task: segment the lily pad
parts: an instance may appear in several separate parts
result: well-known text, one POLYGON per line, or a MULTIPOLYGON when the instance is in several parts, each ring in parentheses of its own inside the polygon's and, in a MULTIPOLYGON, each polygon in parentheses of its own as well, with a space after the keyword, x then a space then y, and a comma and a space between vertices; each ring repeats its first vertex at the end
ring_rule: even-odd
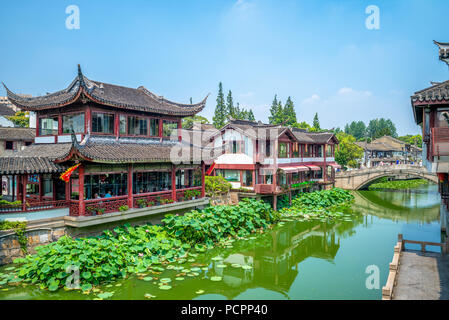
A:
POLYGON ((223 258, 219 256, 215 257, 210 260, 216 261, 220 261, 224 259, 223 258))
POLYGON ((220 276, 214 276, 209 279, 212 281, 217 282, 222 281, 222 277, 220 276))
POLYGON ((174 279, 177 281, 182 281, 186 279, 183 277, 178 277, 174 279))
POLYGON ((197 292, 196 290, 196 294, 202 294, 206 291, 202 290, 198 290, 197 292))
POLYGON ((154 298, 157 296, 152 295, 148 293, 147 293, 143 296, 148 299, 154 298))
POLYGON ((169 278, 163 278, 159 280, 161 281, 159 282, 164 283, 170 283, 172 280, 169 278))
POLYGON ((239 264, 235 263, 230 265, 232 266, 230 267, 238 268, 243 267, 239 264))
POLYGON ((243 267, 242 265, 242 269, 248 270, 253 268, 253 267, 248 265, 244 265, 243 267))
POLYGON ((215 267, 219 268, 224 268, 228 267, 224 264, 220 264, 215 267))
POLYGON ((98 294, 98 297, 102 299, 107 299, 113 296, 114 293, 110 292, 105 292, 98 294))
POLYGON ((89 283, 85 284, 84 283, 81 287, 82 290, 85 291, 90 291, 92 289, 92 285, 89 283))
POLYGON ((149 281, 153 280, 153 277, 149 276, 142 279, 145 281, 149 281))
POLYGON ((158 287, 160 288, 158 289, 165 290, 170 290, 172 287, 168 285, 162 285, 158 287))

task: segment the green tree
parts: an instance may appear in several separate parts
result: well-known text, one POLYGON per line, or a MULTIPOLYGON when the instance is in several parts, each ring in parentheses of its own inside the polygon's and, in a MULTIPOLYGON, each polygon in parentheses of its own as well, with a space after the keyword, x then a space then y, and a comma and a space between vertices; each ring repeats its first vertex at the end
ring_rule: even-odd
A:
POLYGON ((318 113, 316 113, 314 117, 312 127, 314 130, 315 131, 320 131, 321 129, 319 120, 318 115, 318 113))
POLYGON ((248 119, 246 120, 252 121, 256 121, 254 114, 252 110, 253 109, 249 109, 248 115, 248 119))
POLYGON ((357 141, 359 141, 365 137, 367 129, 365 123, 362 121, 358 121, 356 122, 354 121, 349 124, 348 126, 348 123, 345 127, 345 133, 349 134, 355 137, 357 141))
POLYGON ((419 133, 418 135, 408 135, 399 137, 398 139, 408 144, 417 146, 421 148, 422 148, 422 137, 419 133))
POLYGON ((348 167, 357 168, 363 156, 364 149, 355 144, 356 140, 354 136, 342 132, 337 134, 337 138, 339 141, 339 145, 335 153, 335 161, 342 166, 347 168, 348 167))
POLYGON ((277 100, 277 95, 275 95, 272 105, 270 109, 269 123, 272 124, 281 124, 283 120, 283 115, 282 117, 283 111, 282 102, 277 100))
POLYGON ((309 131, 311 128, 311 126, 307 123, 304 121, 302 122, 296 123, 292 125, 292 127, 305 130, 309 131))
POLYGON ((234 119, 238 118, 239 114, 239 110, 236 110, 235 106, 234 108, 234 104, 231 90, 229 90, 226 101, 226 110, 228 117, 234 119))
POLYGON ((188 129, 192 128, 194 123, 207 124, 209 124, 210 123, 207 118, 197 115, 195 115, 195 116, 183 118, 182 121, 182 128, 184 129, 188 129))
POLYGON ((282 124, 286 126, 292 126, 297 123, 297 118, 293 102, 289 96, 282 111, 282 117, 283 119, 282 124))
POLYGON ((6 118, 11 121, 12 121, 15 126, 18 127, 29 127, 29 112, 21 111, 17 111, 14 116, 10 116, 6 118))
POLYGON ((227 121, 227 112, 225 103, 224 98, 222 83, 220 81, 219 85, 219 89, 216 102, 218 102, 217 103, 214 114, 213 121, 214 126, 218 129, 222 128, 226 123, 227 121))
POLYGON ((397 137, 397 131, 395 126, 393 122, 389 119, 379 118, 381 119, 374 119, 370 121, 366 131, 367 131, 368 136, 372 139, 377 139, 381 137, 386 135, 388 136, 397 137))

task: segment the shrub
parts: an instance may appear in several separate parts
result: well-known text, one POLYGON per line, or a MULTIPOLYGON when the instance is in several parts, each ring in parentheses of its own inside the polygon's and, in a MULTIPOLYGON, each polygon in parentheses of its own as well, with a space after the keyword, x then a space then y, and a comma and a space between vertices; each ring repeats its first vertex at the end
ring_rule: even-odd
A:
POLYGON ((207 196, 214 196, 220 194, 228 193, 230 190, 232 186, 229 182, 222 177, 220 176, 206 176, 205 179, 205 191, 207 196))

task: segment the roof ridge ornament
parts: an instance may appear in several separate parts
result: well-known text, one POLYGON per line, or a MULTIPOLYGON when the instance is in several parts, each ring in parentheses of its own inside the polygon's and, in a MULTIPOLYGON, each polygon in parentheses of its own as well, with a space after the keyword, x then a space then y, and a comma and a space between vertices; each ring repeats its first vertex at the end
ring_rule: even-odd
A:
POLYGON ((439 47, 439 60, 443 61, 444 62, 449 66, 449 43, 446 43, 438 42, 434 40, 433 42, 439 47))

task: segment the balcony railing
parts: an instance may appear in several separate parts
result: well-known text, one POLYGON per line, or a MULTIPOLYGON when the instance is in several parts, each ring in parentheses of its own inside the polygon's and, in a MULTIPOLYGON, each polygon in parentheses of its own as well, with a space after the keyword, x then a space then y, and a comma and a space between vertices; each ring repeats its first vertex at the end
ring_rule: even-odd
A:
POLYGON ((273 194, 274 192, 274 185, 270 184, 256 184, 255 187, 255 193, 260 194, 273 194))
POLYGON ((22 204, 7 205, 0 205, 0 214, 12 213, 25 212, 31 212, 49 210, 63 208, 67 208, 69 205, 68 201, 63 200, 59 201, 44 201, 40 202, 32 201, 27 201, 24 211, 22 204))
POLYGON ((435 157, 445 156, 449 156, 449 128, 442 128, 436 127, 431 129, 431 155, 435 157))

